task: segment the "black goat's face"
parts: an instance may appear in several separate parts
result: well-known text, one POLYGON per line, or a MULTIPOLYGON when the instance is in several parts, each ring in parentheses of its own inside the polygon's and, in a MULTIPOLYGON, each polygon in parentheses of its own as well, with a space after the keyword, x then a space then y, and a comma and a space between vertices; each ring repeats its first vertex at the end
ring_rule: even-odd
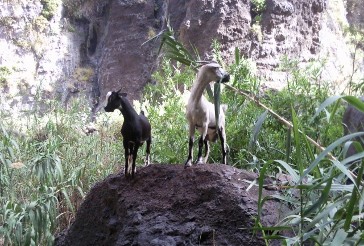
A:
POLYGON ((106 96, 106 101, 107 105, 104 108, 105 111, 108 112, 112 112, 116 109, 120 108, 121 106, 121 97, 127 95, 124 93, 120 93, 120 90, 116 92, 113 91, 109 91, 106 96))

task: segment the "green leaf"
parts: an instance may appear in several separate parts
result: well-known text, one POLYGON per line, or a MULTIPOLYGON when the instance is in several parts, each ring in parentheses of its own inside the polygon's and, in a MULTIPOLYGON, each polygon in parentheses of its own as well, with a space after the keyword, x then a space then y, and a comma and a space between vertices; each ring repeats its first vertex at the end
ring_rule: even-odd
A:
POLYGON ((316 111, 315 116, 314 114, 313 119, 317 117, 324 109, 336 101, 342 98, 342 96, 335 95, 333 96, 332 96, 326 99, 319 107, 316 111))
POLYGON ((364 102, 363 102, 358 98, 354 96, 344 96, 343 98, 349 103, 353 106, 360 111, 364 112, 364 102))
POLYGON ((353 182, 354 185, 356 183, 354 179, 351 174, 350 175, 349 169, 347 169, 345 165, 349 163, 351 163, 357 160, 364 158, 364 152, 360 152, 345 159, 340 162, 335 160, 332 161, 333 164, 343 173, 353 182))
MULTIPOLYGON (((351 192, 354 186, 353 184, 349 185, 339 184, 332 184, 331 187, 331 191, 344 191, 351 192)), ((319 186, 319 189, 323 189, 326 187, 324 186, 319 186)))
POLYGON ((235 47, 235 64, 238 65, 240 64, 240 51, 238 47, 235 47))
POLYGON ((292 181, 296 184, 298 183, 300 179, 295 170, 287 163, 281 160, 275 160, 275 162, 276 162, 283 166, 290 175, 292 177, 292 181))
POLYGON ((273 162, 269 161, 265 163, 259 173, 258 184, 259 184, 258 195, 258 209, 257 214, 258 212, 257 221, 258 222, 260 223, 260 218, 262 211, 262 209, 264 201, 262 197, 263 188, 264 184, 265 174, 267 172, 269 165, 273 162))
POLYGON ((220 108, 220 101, 221 85, 221 81, 214 83, 214 102, 215 112, 216 130, 220 129, 219 128, 219 124, 220 108))
POLYGON ((291 135, 291 130, 292 130, 291 128, 287 128, 287 133, 286 148, 286 156, 285 160, 287 164, 288 163, 290 159, 291 151, 292 142, 291 135))
POLYGON ((257 230, 265 230, 274 231, 287 230, 292 228, 289 226, 273 226, 269 227, 265 226, 261 226, 261 227, 244 228, 240 228, 246 230, 244 229, 250 230, 248 229, 257 230))
POLYGON ((74 207, 68 195, 67 191, 63 188, 62 187, 61 191, 63 195, 66 200, 66 202, 69 208, 71 209, 72 213, 73 213, 75 212, 74 207))
POLYGON ((311 221, 307 226, 307 228, 311 228, 315 227, 317 223, 321 223, 319 222, 325 219, 323 218, 327 218, 332 210, 340 207, 346 200, 346 199, 344 196, 333 203, 326 205, 323 209, 323 210, 318 213, 317 212, 311 221))
POLYGON ((163 47, 167 48, 166 49, 166 57, 177 61, 185 65, 190 66, 196 66, 196 60, 185 47, 185 46, 175 39, 172 28, 171 29, 168 25, 168 30, 163 33, 160 48, 159 46, 158 55, 163 47))
POLYGON ((335 115, 340 105, 340 100, 337 100, 335 104, 334 105, 333 109, 330 115, 329 121, 328 121, 329 123, 332 122, 333 118, 335 115))
MULTIPOLYGON (((352 218, 354 214, 354 209, 356 204, 360 204, 361 202, 359 191, 359 190, 354 187, 353 190, 351 198, 346 208, 346 212, 347 214, 346 219, 344 225, 344 230, 347 231, 349 230, 352 223, 352 218)), ((364 165, 362 160, 362 163, 359 169, 357 178, 355 183, 357 188, 360 184, 361 183, 364 170, 364 165)), ((363 208, 359 208, 360 211, 363 208)))
POLYGON ((213 92, 209 83, 206 87, 206 90, 210 99, 213 100, 214 96, 213 92))
MULTIPOLYGON (((341 99, 343 99, 345 100, 359 110, 363 112, 364 112, 364 104, 359 98, 352 96, 343 96, 335 95, 328 98, 320 105, 315 114, 312 118, 316 118, 325 108, 329 106, 333 103, 341 99)), ((334 110, 336 106, 337 105, 335 105, 334 110)))
POLYGON ((321 161, 327 156, 327 154, 337 147, 338 147, 343 143, 353 138, 358 137, 364 135, 364 132, 356 132, 358 133, 353 133, 342 137, 337 140, 333 143, 329 145, 326 149, 319 154, 316 158, 304 172, 300 179, 300 182, 306 177, 308 173, 312 173, 311 172, 319 163, 321 161))
MULTIPOLYGON (((301 138, 301 136, 299 131, 299 127, 298 118, 294 109, 292 105, 291 109, 292 115, 292 119, 294 138, 296 151, 295 156, 296 165, 298 166, 300 175, 302 175, 303 171, 302 157, 301 150, 303 148, 301 138)), ((300 182, 302 181, 301 179, 300 182)))
POLYGON ((253 133, 251 136, 249 143, 249 149, 252 149, 254 144, 256 143, 259 133, 266 118, 268 114, 268 111, 266 110, 260 115, 257 121, 254 126, 253 133))
POLYGON ((348 233, 343 230, 344 229, 339 229, 336 234, 331 244, 333 246, 339 246, 343 245, 344 242, 348 234, 348 233))
POLYGON ((304 210, 303 216, 307 216, 308 215, 312 212, 319 208, 320 206, 324 206, 328 199, 330 190, 331 190, 332 178, 330 178, 327 182, 325 187, 321 194, 320 198, 312 205, 308 208, 309 209, 304 210))

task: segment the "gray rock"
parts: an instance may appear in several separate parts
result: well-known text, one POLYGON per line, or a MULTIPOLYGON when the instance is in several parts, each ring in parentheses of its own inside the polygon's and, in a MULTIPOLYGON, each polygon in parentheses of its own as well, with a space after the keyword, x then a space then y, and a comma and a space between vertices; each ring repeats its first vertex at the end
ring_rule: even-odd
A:
MULTIPOLYGON (((128 180, 119 175, 112 175, 95 185, 86 197, 77 214, 74 222, 68 230, 58 235, 54 244, 58 246, 73 245, 212 245, 265 245, 264 241, 259 233, 255 233, 251 230, 241 230, 241 228, 251 228, 254 224, 254 219, 257 213, 257 207, 258 189, 254 186, 247 192, 248 183, 241 180, 251 180, 255 175, 226 165, 212 164, 194 166, 185 170, 183 165, 159 165, 155 164, 138 170, 134 180, 128 180), (111 188, 110 183, 118 187, 117 191, 111 188)), ((282 213, 288 212, 276 201, 269 200, 264 203, 264 212, 262 222, 265 227, 277 223, 282 213)), ((264 195, 273 195, 273 191, 264 190, 264 195)))

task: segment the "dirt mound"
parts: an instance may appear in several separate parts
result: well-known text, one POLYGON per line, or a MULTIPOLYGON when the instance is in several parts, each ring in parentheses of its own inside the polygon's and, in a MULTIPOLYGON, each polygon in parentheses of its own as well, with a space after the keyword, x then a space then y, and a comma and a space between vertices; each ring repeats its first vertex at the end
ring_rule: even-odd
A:
MULTIPOLYGON (((264 241, 250 230, 242 230, 242 228, 251 228, 254 224, 254 218, 257 212, 258 189, 254 187, 247 192, 248 182, 255 179, 257 175, 225 165, 215 164, 200 165, 185 169, 183 165, 161 165, 157 164, 142 168, 137 172, 134 180, 127 179, 122 175, 110 175, 103 181, 96 184, 86 197, 77 214, 76 219, 67 231, 57 236, 55 245, 189 245, 264 245, 264 241)), ((277 222, 280 213, 278 203, 270 200, 265 206, 263 214, 263 224, 267 226, 277 222)), ((271 194, 271 191, 265 191, 265 195, 271 194)))

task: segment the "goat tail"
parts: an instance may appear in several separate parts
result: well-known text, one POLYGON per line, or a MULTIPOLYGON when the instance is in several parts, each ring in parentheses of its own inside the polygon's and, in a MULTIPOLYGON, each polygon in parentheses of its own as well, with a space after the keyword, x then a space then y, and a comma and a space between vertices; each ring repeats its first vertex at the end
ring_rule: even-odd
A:
POLYGON ((227 104, 222 104, 221 107, 223 112, 226 113, 228 106, 227 104))

